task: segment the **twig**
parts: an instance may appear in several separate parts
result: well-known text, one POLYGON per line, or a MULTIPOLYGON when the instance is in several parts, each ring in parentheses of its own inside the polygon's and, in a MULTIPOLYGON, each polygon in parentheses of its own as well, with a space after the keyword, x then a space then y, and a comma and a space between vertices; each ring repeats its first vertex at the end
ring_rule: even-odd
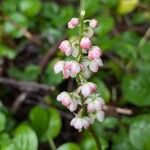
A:
POLYGON ((11 86, 21 91, 32 92, 48 93, 51 91, 53 91, 56 89, 52 86, 49 86, 47 85, 34 82, 22 81, 16 81, 18 80, 8 78, 0 77, 0 83, 3 84, 11 86))
POLYGON ((103 108, 104 111, 109 112, 115 112, 121 114, 128 115, 132 115, 133 113, 134 112, 130 109, 117 107, 113 106, 105 105, 103 108))
POLYGON ((17 97, 12 106, 11 111, 14 113, 16 113, 18 109, 22 103, 23 102, 26 100, 27 94, 28 93, 24 92, 22 93, 17 97))
POLYGON ((41 63, 40 61, 39 65, 41 69, 41 73, 39 79, 43 74, 44 72, 45 74, 45 71, 49 62, 55 55, 60 44, 66 37, 63 38, 63 39, 56 43, 54 47, 52 47, 49 51, 48 49, 48 53, 45 54, 41 60, 41 63))

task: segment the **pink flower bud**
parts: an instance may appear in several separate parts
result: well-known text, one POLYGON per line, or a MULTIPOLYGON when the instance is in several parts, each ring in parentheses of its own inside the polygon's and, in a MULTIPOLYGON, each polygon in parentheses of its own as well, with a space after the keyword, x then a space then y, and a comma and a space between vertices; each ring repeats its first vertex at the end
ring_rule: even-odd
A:
POLYGON ((97 46, 92 46, 90 50, 89 51, 88 55, 88 59, 92 60, 100 58, 100 57, 102 54, 101 49, 97 46))
POLYGON ((64 65, 64 61, 58 61, 54 66, 54 72, 57 73, 61 73, 59 72, 63 71, 64 65))
POLYGON ((68 28, 72 29, 76 27, 71 23, 71 22, 70 20, 68 23, 68 28))
POLYGON ((77 26, 79 23, 79 19, 77 18, 72 18, 71 21, 70 21, 73 26, 77 26))
POLYGON ((89 24, 91 28, 96 28, 98 25, 98 21, 95 19, 91 19, 93 20, 90 20, 89 24))
POLYGON ((96 91, 96 85, 95 84, 91 82, 88 82, 82 85, 78 88, 78 92, 80 92, 81 90, 81 92, 84 97, 88 97, 89 96, 94 92, 96 91))
POLYGON ((88 37, 84 37, 81 39, 80 46, 81 48, 85 49, 89 49, 91 46, 91 41, 88 37))
POLYGON ((77 18, 72 18, 71 21, 68 22, 68 28, 72 29, 76 27, 79 23, 79 19, 77 18))
POLYGON ((68 106, 71 104, 71 99, 70 95, 66 92, 64 92, 60 93, 57 97, 57 99, 59 102, 60 100, 62 104, 67 107, 68 106))
POLYGON ((68 56, 72 54, 73 50, 71 45, 68 40, 64 40, 66 41, 62 41, 59 47, 62 52, 63 52, 68 56))

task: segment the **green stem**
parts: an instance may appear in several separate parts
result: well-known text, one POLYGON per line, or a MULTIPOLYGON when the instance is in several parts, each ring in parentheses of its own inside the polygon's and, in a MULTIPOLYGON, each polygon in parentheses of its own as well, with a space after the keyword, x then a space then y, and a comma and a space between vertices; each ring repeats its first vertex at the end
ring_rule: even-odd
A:
POLYGON ((101 145, 99 138, 97 134, 91 125, 89 128, 89 131, 93 137, 96 143, 97 149, 98 150, 102 150, 101 145))
POLYGON ((56 147, 54 142, 52 138, 50 136, 49 140, 49 144, 51 148, 51 150, 56 150, 56 147))

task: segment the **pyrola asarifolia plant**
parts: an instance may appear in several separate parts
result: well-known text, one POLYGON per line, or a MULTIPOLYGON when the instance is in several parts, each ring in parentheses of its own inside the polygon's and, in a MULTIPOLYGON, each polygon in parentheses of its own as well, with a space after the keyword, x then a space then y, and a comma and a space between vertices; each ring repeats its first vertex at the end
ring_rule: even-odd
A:
POLYGON ((64 78, 67 79, 70 77, 76 79, 78 87, 77 89, 70 93, 64 91, 57 96, 57 100, 59 101, 72 112, 74 112, 75 116, 72 120, 70 124, 72 126, 73 126, 80 131, 84 128, 87 129, 95 120, 96 119, 100 122, 104 120, 104 115, 103 106, 105 105, 104 101, 96 91, 97 86, 93 83, 86 80, 94 73, 96 73, 103 64, 101 58, 102 53, 101 49, 97 46, 92 45, 92 43, 91 39, 94 34, 94 30, 98 25, 98 23, 96 19, 88 20, 84 20, 85 12, 86 11, 82 11, 80 14, 80 18, 72 18, 68 23, 68 28, 73 29, 77 27, 79 28, 79 37, 71 41, 66 40, 62 41, 59 47, 60 50, 67 56, 71 56, 72 60, 70 61, 59 61, 55 64, 54 69, 55 73, 59 73, 62 72, 64 78))

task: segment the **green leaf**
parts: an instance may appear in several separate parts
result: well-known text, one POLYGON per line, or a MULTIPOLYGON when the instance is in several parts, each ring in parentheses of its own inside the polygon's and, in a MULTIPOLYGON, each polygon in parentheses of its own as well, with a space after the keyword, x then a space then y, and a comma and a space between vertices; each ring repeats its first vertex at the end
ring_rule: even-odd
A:
POLYGON ((71 143, 66 143, 57 148, 57 150, 81 150, 79 146, 77 144, 71 143))
POLYGON ((139 2, 139 0, 119 0, 119 3, 117 8, 117 12, 122 15, 125 14, 127 14, 133 11, 137 6, 139 2))
POLYGON ((95 13, 99 11, 99 8, 100 4, 99 0, 93 0, 95 1, 87 0, 84 2, 86 14, 87 18, 88 17, 95 14, 95 13), (90 9, 93 8, 95 9, 90 9))
POLYGON ((19 6, 21 11, 28 16, 32 17, 38 14, 40 10, 42 5, 41 6, 41 1, 39 0, 20 0, 19 6))
POLYGON ((150 117, 148 114, 147 117, 144 117, 140 119, 140 118, 131 125, 130 128, 129 135, 130 141, 134 147, 138 150, 149 150, 150 148, 150 141, 149 143, 150 135, 150 117))
POLYGON ((49 122, 49 126, 47 132, 46 131, 46 135, 49 139, 49 136, 53 138, 57 137, 60 132, 62 124, 61 119, 61 117, 58 111, 56 110, 58 109, 52 108, 51 108, 47 111, 49 111, 50 118, 49 122))
POLYGON ((24 80, 33 81, 37 80, 38 77, 40 73, 40 69, 39 66, 33 65, 28 65, 25 70, 23 74, 24 79, 23 77, 24 80))
POLYGON ((4 130, 6 125, 6 117, 4 113, 0 112, 0 132, 4 130))
POLYGON ((36 132, 39 137, 42 137, 40 136, 44 135, 48 128, 49 122, 49 115, 47 110, 41 107, 37 106, 33 108, 32 108, 29 114, 29 118, 31 122, 31 124, 33 128, 36 132))
POLYGON ((8 59, 14 59, 16 55, 16 52, 10 48, 6 46, 2 45, 0 45, 0 57, 4 57, 3 56, 10 58, 8 59))
POLYGON ((14 138, 13 140, 16 147, 16 149, 14 150, 37 150, 38 148, 38 141, 37 137, 35 133, 28 125, 22 124, 20 126, 19 125, 15 131, 14 138))
POLYGON ((122 86, 123 93, 124 99, 135 105, 142 107, 143 106, 150 106, 150 79, 149 72, 144 72, 140 73, 135 75, 137 76, 127 76, 123 79, 122 86))
MULTIPOLYGON (((82 150, 92 150, 90 149, 94 150, 97 150, 97 147, 95 141, 92 136, 86 133, 85 135, 84 133, 84 136, 80 144, 82 150)), ((101 137, 99 139, 101 144, 102 150, 106 150, 108 148, 108 144, 106 140, 101 137)))
POLYGON ((104 36, 105 35, 109 32, 112 31, 113 27, 114 29, 115 22, 113 18, 114 17, 108 16, 103 16, 99 18, 98 19, 99 23, 100 21, 100 26, 96 29, 96 33, 100 35, 100 36, 104 36))
POLYGON ((111 95, 109 90, 106 86, 104 82, 102 81, 97 77, 93 77, 92 79, 92 83, 93 81, 97 86, 97 92, 101 95, 105 102, 109 102, 111 95))
POLYGON ((10 13, 10 17, 11 21, 9 21, 9 20, 4 23, 3 27, 5 32, 11 35, 16 38, 18 38, 22 36, 23 35, 22 30, 23 28, 27 28, 28 24, 28 19, 22 14, 18 12, 16 12, 11 14, 10 13))
POLYGON ((113 139, 112 150, 136 150, 132 145, 129 140, 129 137, 126 131, 124 131, 124 129, 120 131, 119 132, 118 134, 114 135, 113 139))
POLYGON ((33 65, 29 65, 24 69, 26 70, 22 70, 16 67, 11 67, 9 70, 9 75, 19 80, 35 81, 36 81, 40 73, 40 69, 39 66, 33 65))
POLYGON ((54 60, 49 63, 49 64, 45 73, 45 76, 43 77, 44 83, 51 85, 58 85, 63 81, 63 77, 61 73, 57 74, 54 72, 54 64, 59 60, 57 59, 54 60))

